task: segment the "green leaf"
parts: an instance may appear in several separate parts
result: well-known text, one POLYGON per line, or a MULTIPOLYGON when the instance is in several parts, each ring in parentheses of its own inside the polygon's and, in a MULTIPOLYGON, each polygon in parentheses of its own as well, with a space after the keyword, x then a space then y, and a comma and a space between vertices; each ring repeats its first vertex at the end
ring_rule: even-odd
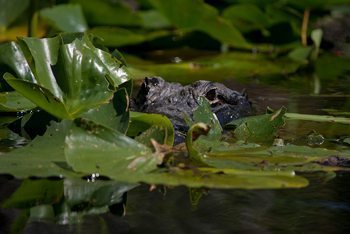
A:
POLYGON ((288 53, 288 57, 295 61, 303 63, 307 63, 309 58, 312 51, 312 47, 310 46, 306 47, 297 47, 293 49, 293 50, 288 53))
POLYGON ((82 32, 87 31, 88 27, 86 22, 80 5, 72 4, 60 4, 62 5, 57 5, 50 8, 45 8, 39 11, 40 16, 52 26, 57 29, 61 31, 68 32, 82 32))
POLYGON ((150 32, 142 30, 141 31, 137 30, 131 30, 123 28, 115 27, 111 27, 102 26, 98 27, 95 27, 89 30, 89 32, 101 38, 103 45, 111 47, 118 47, 128 45, 133 45, 152 40, 161 37, 170 35, 171 33, 170 31, 160 30, 150 32))
POLYGON ((270 25, 270 21, 266 14, 257 6, 252 4, 235 4, 237 5, 232 5, 226 8, 225 9, 222 14, 224 18, 228 19, 229 20, 241 31, 245 32, 258 29, 264 29, 270 25))
POLYGON ((80 116, 89 120, 108 128, 116 130, 120 132, 125 133, 128 127, 129 123, 129 98, 126 89, 122 88, 117 91, 114 95, 113 99, 110 103, 102 105, 94 109, 91 109, 80 116))
POLYGON ((0 4, 1 8, 0 13, 0 31, 2 31, 5 29, 15 20, 22 14, 29 5, 30 1, 28 0, 10 0, 12 1, 4 0, 0 0, 0 4))
POLYGON ((36 105, 34 104, 26 98, 16 92, 8 92, 4 93, 0 93, 0 111, 3 112, 11 112, 26 111, 32 109, 36 107, 36 105))
POLYGON ((37 136, 34 140, 24 147, 16 149, 8 153, 0 156, 0 173, 10 174, 18 178, 26 178, 30 176, 42 177, 57 176, 79 177, 83 176, 73 172, 69 169, 65 160, 64 151, 64 143, 67 132, 71 123, 66 121, 60 123, 52 122, 51 125, 43 136, 37 136))
POLYGON ((171 26, 169 21, 168 21, 166 17, 165 17, 159 12, 155 10, 150 10, 146 11, 141 11, 140 14, 143 20, 143 27, 148 28, 154 29, 158 29, 165 28, 171 26))
POLYGON ((119 25, 128 26, 139 26, 142 24, 142 20, 140 16, 129 7, 123 4, 118 1, 100 0, 72 0, 69 2, 78 4, 82 7, 84 14, 90 26, 91 25, 96 25, 115 26, 119 25))
POLYGON ((261 54, 257 54, 237 52, 233 52, 200 58, 180 63, 165 63, 161 64, 157 63, 152 63, 138 59, 131 62, 131 58, 126 58, 132 66, 140 70, 144 71, 140 76, 140 78, 144 78, 145 74, 149 75, 155 75, 165 77, 169 81, 174 81, 182 83, 190 83, 204 78, 207 80, 212 80, 218 82, 231 79, 239 80, 257 76, 263 78, 269 78, 293 73, 300 67, 301 63, 293 61, 289 58, 280 58, 276 59, 272 57, 261 54))
POLYGON ((151 152, 149 148, 118 132, 84 120, 75 120, 76 124, 71 129, 69 134, 66 139, 65 155, 69 166, 70 166, 76 171, 90 174, 93 173, 97 173, 120 181, 131 182, 139 182, 144 174, 156 169, 157 167, 157 158, 151 152))
POLYGON ((154 184, 165 184, 171 186, 175 186, 184 185, 193 188, 198 188, 203 187, 207 188, 236 189, 267 189, 290 188, 300 188, 308 185, 308 181, 304 178, 298 176, 276 175, 264 175, 264 173, 257 175, 249 175, 249 172, 245 174, 226 174, 219 171, 216 173, 209 172, 204 170, 180 170, 175 168, 167 173, 151 173, 146 175, 142 180, 144 182, 154 184))
MULTIPOLYGON (((127 80, 127 74, 119 61, 114 58, 108 53, 94 47, 86 34, 82 36, 77 35, 75 40, 66 44, 63 39, 67 39, 67 35, 47 39, 25 38, 20 39, 20 44, 10 43, 0 49, 6 52, 8 56, 19 58, 19 61, 25 61, 21 68, 16 68, 17 61, 11 58, 10 63, 11 66, 19 77, 17 78, 7 72, 3 78, 17 91, 43 109, 61 119, 73 119, 82 113, 90 109, 107 102, 112 98, 114 88, 127 80)), ((0 62, 8 64, 9 62, 5 62, 5 58, 0 58, 0 62)))
POLYGON ((204 97, 200 97, 198 101, 198 105, 197 109, 193 112, 193 118, 192 116, 193 121, 192 125, 195 123, 203 123, 207 125, 210 129, 209 134, 208 132, 207 139, 209 140, 216 141, 220 139, 222 134, 222 128, 219 121, 216 116, 211 110, 211 107, 209 101, 204 97))
POLYGON ((157 126, 164 135, 164 139, 158 143, 160 143, 170 145, 172 146, 174 141, 174 137, 175 135, 173 126, 169 119, 165 116, 158 114, 152 114, 144 113, 132 112, 130 113, 131 121, 128 130, 127 135, 131 137, 135 137, 146 131, 153 126, 157 126))
POLYGON ((284 121, 284 115, 286 111, 286 108, 282 108, 277 111, 271 114, 264 114, 266 115, 248 117, 232 121, 225 126, 230 127, 236 126, 234 132, 235 136, 238 140, 242 140, 246 142, 253 142, 257 143, 264 142, 272 142, 275 137, 275 134, 279 127, 283 126, 285 122, 284 121))
POLYGON ((250 47, 249 43, 244 38, 240 32, 228 21, 220 17, 218 11, 213 7, 205 3, 201 0, 169 0, 165 1, 159 0, 150 0, 153 6, 169 20, 173 24, 181 29, 190 30, 199 30, 209 34, 209 35, 223 43, 238 47, 250 47))

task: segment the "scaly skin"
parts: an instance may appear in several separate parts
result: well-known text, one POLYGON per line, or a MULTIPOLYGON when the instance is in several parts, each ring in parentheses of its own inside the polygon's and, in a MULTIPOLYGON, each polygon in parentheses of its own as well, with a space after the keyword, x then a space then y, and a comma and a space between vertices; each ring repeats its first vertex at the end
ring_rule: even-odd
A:
POLYGON ((189 85, 183 86, 178 83, 172 83, 164 81, 162 78, 158 77, 145 78, 139 92, 134 100, 132 107, 135 111, 150 113, 165 114, 171 121, 173 123, 176 135, 175 138, 175 144, 183 142, 185 137, 186 132, 189 128, 184 120, 185 116, 192 117, 193 112, 198 106, 198 101, 200 96, 204 96, 210 102, 213 113, 215 113, 221 125, 224 126, 233 120, 252 114, 252 109, 251 104, 247 99, 246 95, 230 89, 224 85, 219 83, 201 80, 189 85))

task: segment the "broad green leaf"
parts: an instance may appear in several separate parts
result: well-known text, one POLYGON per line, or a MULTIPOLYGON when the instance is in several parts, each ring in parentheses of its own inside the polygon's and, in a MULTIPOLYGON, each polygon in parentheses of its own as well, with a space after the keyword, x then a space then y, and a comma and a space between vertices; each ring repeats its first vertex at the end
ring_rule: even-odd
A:
POLYGON ((7 72, 4 76, 7 83, 24 96, 43 109, 57 117, 63 119, 73 119, 83 112, 107 102, 112 98, 115 87, 124 82, 128 79, 126 71, 121 67, 121 63, 110 54, 94 47, 89 40, 88 36, 83 34, 82 36, 76 35, 74 40, 72 39, 67 40, 68 36, 64 35, 53 38, 46 39, 26 38, 20 39, 20 44, 12 43, 0 47, 0 51, 5 51, 7 55, 12 59, 7 63, 5 58, 0 58, 0 62, 8 65, 16 72, 17 78, 7 72), (17 61, 23 61, 22 67, 16 68, 17 61), (70 42, 65 44, 65 40, 70 42))
POLYGON ((236 189, 262 189, 295 188, 299 188, 307 186, 308 182, 306 179, 299 176, 273 175, 261 175, 237 174, 214 173, 206 171, 196 170, 180 170, 175 168, 167 173, 151 173, 146 175, 142 180, 144 182, 154 184, 165 184, 171 186, 184 185, 193 188, 198 188, 203 187, 207 188, 236 189))
POLYGON ((286 111, 286 108, 282 108, 277 111, 271 114, 267 114, 259 116, 255 116, 247 117, 241 119, 235 120, 226 125, 228 127, 236 126, 234 132, 235 136, 238 140, 242 140, 246 142, 253 142, 257 143, 264 142, 271 142, 275 138, 275 134, 279 127, 283 126, 285 122, 284 121, 284 115, 286 111))
POLYGON ((50 8, 45 8, 40 11, 40 16, 52 26, 57 29, 61 31, 68 32, 82 32, 87 31, 88 27, 86 22, 80 5, 70 4, 60 4, 62 5, 57 5, 50 8))
POLYGON ((0 112, 9 112, 26 111, 32 109, 36 107, 36 105, 34 104, 26 98, 14 91, 15 92, 12 92, 0 93, 0 112))
POLYGON ((29 5, 30 1, 31 0, 0 0, 0 4, 1 8, 0 13, 0 32, 4 31, 7 27, 21 15, 29 5))
POLYGON ((59 37, 39 39, 35 38, 31 38, 19 38, 19 42, 22 49, 26 57, 27 61, 32 59, 34 64, 29 64, 33 73, 35 77, 35 83, 47 89, 56 97, 62 101, 62 93, 59 86, 56 81, 53 71, 51 67, 57 63, 60 41, 59 37))
POLYGON ((58 203, 63 196, 63 180, 51 180, 45 179, 35 180, 27 179, 22 182, 20 187, 3 203, 3 206, 9 208, 9 207, 14 208, 28 208, 39 205, 46 204, 51 204, 58 203))
POLYGON ((154 29, 158 29, 167 27, 171 26, 169 21, 168 21, 166 17, 159 12, 155 10, 149 10, 147 11, 140 11, 140 15, 143 20, 143 27, 148 28, 154 29))
POLYGON ((242 35, 230 22, 225 19, 220 17, 218 11, 213 7, 205 3, 201 0, 169 0, 165 1, 159 0, 150 0, 153 6, 168 19, 171 23, 180 28, 187 30, 199 30, 209 34, 209 35, 223 43, 238 47, 249 47, 249 44, 242 35))
POLYGON ((82 8, 87 21, 88 21, 89 25, 95 25, 116 26, 120 25, 127 26, 139 26, 142 24, 142 20, 140 16, 129 7, 118 1, 100 0, 70 0, 71 3, 79 4, 82 8))
POLYGON ((193 118, 192 116, 193 122, 191 125, 195 123, 203 123, 207 125, 210 129, 209 134, 208 132, 207 139, 209 140, 216 141, 220 139, 222 134, 222 128, 218 119, 216 115, 211 111, 211 107, 210 104, 206 98, 202 97, 200 97, 198 101, 198 105, 197 109, 193 112, 193 118))
POLYGON ((80 116, 89 120, 108 128, 116 130, 120 132, 125 133, 128 127, 129 123, 129 98, 126 89, 122 88, 115 93, 113 98, 111 102, 107 104, 104 104, 94 109, 91 109, 80 116))
POLYGON ((76 125, 73 126, 66 138, 65 156, 69 166, 71 166, 75 171, 89 174, 96 173, 121 181, 130 182, 139 182, 144 174, 156 169, 158 163, 156 156, 152 154, 149 148, 126 136, 120 133, 85 120, 76 120, 76 125))
POLYGON ((252 30, 260 29, 264 29, 269 26, 270 22, 269 18, 267 16, 258 6, 251 4, 236 4, 229 7, 228 7, 222 12, 223 17, 229 20, 241 31, 246 32, 252 30))
POLYGON ((152 114, 135 112, 131 112, 130 114, 131 120, 128 130, 127 135, 131 137, 135 137, 153 126, 158 126, 158 129, 161 129, 162 133, 164 137, 163 141, 159 142, 165 144, 173 146, 174 138, 175 135, 173 126, 169 119, 165 116, 158 114, 152 114))
POLYGON ((14 72, 16 76, 21 77, 21 79, 28 81, 34 82, 35 78, 31 68, 32 65, 29 64, 30 61, 32 63, 30 59, 27 60, 25 54, 24 56, 24 52, 19 44, 15 42, 11 42, 9 43, 5 43, 0 45, 0 63, 1 65, 5 65, 9 68, 10 68, 12 72, 14 72))
POLYGON ((171 32, 163 30, 153 31, 152 32, 132 30, 116 27, 111 27, 101 26, 99 27, 95 27, 89 30, 89 32, 101 38, 103 45, 113 47, 118 47, 128 45, 133 45, 152 40, 160 37, 167 36, 171 34, 171 32))
POLYGON ((67 165, 64 155, 64 142, 71 122, 65 121, 64 122, 58 123, 52 122, 50 127, 46 131, 45 135, 36 137, 34 140, 24 147, 13 150, 10 152, 0 156, 0 172, 4 174, 10 174, 18 178, 26 178, 32 176, 41 177, 58 176, 80 177, 83 176, 72 172, 67 165))
POLYGON ((192 60, 180 63, 169 63, 159 64, 147 62, 139 59, 135 61, 135 58, 131 64, 131 59, 126 58, 132 66, 144 72, 140 78, 144 78, 144 74, 164 77, 169 81, 174 81, 182 83, 190 83, 204 78, 207 80, 214 80, 218 82, 231 79, 245 79, 251 77, 256 77, 267 78, 284 75, 295 72, 300 67, 301 63, 299 62, 295 62, 288 58, 280 58, 276 59, 266 55, 237 52, 231 52, 192 60))

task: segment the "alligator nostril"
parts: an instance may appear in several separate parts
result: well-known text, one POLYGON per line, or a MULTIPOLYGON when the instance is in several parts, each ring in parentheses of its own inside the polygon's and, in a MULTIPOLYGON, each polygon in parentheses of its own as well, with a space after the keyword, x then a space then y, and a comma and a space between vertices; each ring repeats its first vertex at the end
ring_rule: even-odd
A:
POLYGON ((216 99, 216 90, 214 89, 212 89, 208 91, 205 95, 206 98, 210 101, 212 101, 216 99))

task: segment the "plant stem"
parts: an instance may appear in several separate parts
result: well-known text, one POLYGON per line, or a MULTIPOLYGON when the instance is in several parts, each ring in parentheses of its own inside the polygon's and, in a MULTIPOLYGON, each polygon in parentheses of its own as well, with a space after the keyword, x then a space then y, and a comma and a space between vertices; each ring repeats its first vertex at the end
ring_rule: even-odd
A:
POLYGON ((308 8, 307 7, 304 11, 302 24, 301 31, 301 42, 303 46, 307 46, 307 35, 309 19, 310 13, 310 9, 308 8))

